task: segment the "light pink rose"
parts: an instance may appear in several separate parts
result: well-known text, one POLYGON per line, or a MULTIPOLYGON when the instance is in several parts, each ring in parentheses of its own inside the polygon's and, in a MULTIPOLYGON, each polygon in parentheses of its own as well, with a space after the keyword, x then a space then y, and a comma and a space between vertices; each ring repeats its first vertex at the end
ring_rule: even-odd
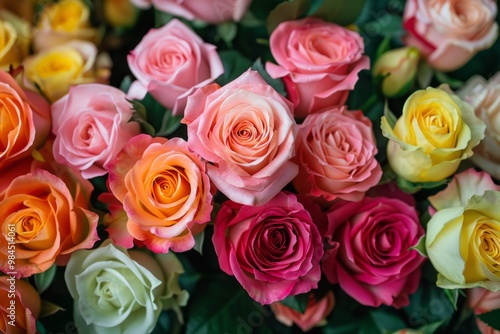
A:
POLYGON ((408 34, 404 39, 405 44, 419 48, 422 54, 426 58, 429 65, 438 70, 447 71, 458 69, 470 60, 477 52, 489 48, 496 40, 498 33, 498 25, 495 21, 497 10, 496 0, 408 0, 404 11, 403 24, 408 34))
POLYGON ((295 323, 302 331, 306 332, 317 326, 326 325, 326 317, 330 314, 333 309, 335 304, 335 300, 333 292, 329 291, 324 297, 319 300, 318 301, 312 292, 309 296, 309 301, 304 314, 298 311, 284 305, 279 302, 273 302, 270 306, 276 318, 282 323, 290 327, 295 323))
MULTIPOLYGON (((500 309, 500 292, 494 292, 484 288, 473 288, 471 289, 467 289, 467 300, 469 308, 473 309, 474 313, 477 315, 491 311, 495 310, 500 309)), ((479 330, 483 334, 500 334, 500 330, 496 330, 485 323, 476 317, 476 324, 479 330)))
POLYGON ((420 268, 425 258, 416 251, 409 248, 416 245, 424 233, 415 208, 397 199, 384 197, 365 198, 358 202, 338 202, 331 207, 327 214, 329 223, 328 230, 325 235, 327 245, 325 255, 322 261, 322 269, 328 280, 332 283, 338 283, 345 292, 360 303, 367 306, 378 307, 382 304, 399 308, 409 304, 409 295, 417 290, 421 275, 420 268))
POLYGON ((292 115, 292 105, 263 80, 257 71, 249 70, 222 88, 214 84, 196 91, 188 100, 184 118, 181 122, 188 125, 188 141, 190 148, 212 164, 207 164, 207 172, 215 186, 230 199, 238 203, 249 205, 262 205, 273 197, 296 176, 298 167, 289 160, 294 155, 294 145, 296 125, 292 115))
POLYGON ((253 299, 262 304, 269 304, 287 297, 307 292, 316 288, 321 277, 321 271, 319 262, 323 254, 323 247, 320 234, 310 213, 297 200, 295 195, 282 192, 262 206, 248 206, 229 201, 223 203, 215 219, 214 226, 214 233, 212 239, 221 269, 226 273, 234 276, 253 299))
POLYGON ((266 63, 266 69, 273 78, 283 78, 288 94, 289 99, 294 103, 296 117, 303 118, 308 114, 320 111, 325 108, 345 105, 349 91, 353 89, 358 79, 358 73, 364 69, 369 69, 369 57, 363 56, 364 48, 364 43, 362 38, 358 33, 332 23, 313 18, 307 18, 300 20, 283 22, 272 33, 270 39, 270 48, 273 56, 278 64, 266 63))
POLYGON ((371 121, 363 115, 362 111, 348 111, 345 107, 328 109, 320 113, 309 114, 299 128, 296 140, 296 153, 295 160, 299 166, 299 173, 293 181, 294 186, 299 193, 315 197, 321 200, 331 201, 337 198, 354 201, 360 200, 367 190, 378 183, 382 175, 381 167, 375 157, 377 150, 371 121))
POLYGON ((130 53, 127 58, 130 69, 137 80, 132 85, 128 93, 129 97, 141 100, 148 92, 161 104, 165 107, 173 110, 173 115, 182 114, 186 104, 187 97, 197 88, 207 85, 223 73, 222 63, 214 45, 206 43, 186 25, 177 19, 174 19, 160 29, 152 29, 146 34, 138 45, 130 53))
POLYGON ((126 99, 126 94, 116 88, 102 84, 83 84, 71 87, 69 93, 64 96, 52 105, 53 126, 52 131, 55 136, 53 151, 56 161, 80 170, 85 178, 91 178, 107 174, 107 165, 118 153, 128 140, 140 132, 140 128, 137 122, 129 122, 132 116, 132 106, 126 99))
POLYGON ((470 104, 474 109, 477 116, 486 124, 485 137, 474 149, 474 153, 471 157, 472 162, 490 174, 496 179, 500 180, 500 71, 487 81, 479 76, 474 76, 468 80, 464 86, 456 94, 470 104))
POLYGON ((200 20, 208 23, 215 24, 227 21, 238 21, 243 17, 251 3, 253 0, 165 0, 131 0, 132 3, 138 7, 144 9, 149 8, 152 4, 157 10, 187 19, 188 20, 200 20))

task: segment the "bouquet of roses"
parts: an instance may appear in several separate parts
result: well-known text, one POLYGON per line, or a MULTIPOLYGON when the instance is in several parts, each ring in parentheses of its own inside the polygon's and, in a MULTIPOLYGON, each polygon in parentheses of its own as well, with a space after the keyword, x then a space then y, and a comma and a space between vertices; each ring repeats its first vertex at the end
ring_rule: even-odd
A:
POLYGON ((0 1, 0 333, 336 333, 500 333, 500 74, 497 5, 495 0, 95 0, 0 1))

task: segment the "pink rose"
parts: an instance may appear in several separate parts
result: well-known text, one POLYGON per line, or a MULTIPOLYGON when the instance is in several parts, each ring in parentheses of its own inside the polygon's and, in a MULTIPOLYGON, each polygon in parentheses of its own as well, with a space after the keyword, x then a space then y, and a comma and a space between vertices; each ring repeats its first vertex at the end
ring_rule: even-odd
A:
POLYGON ((381 167, 375 158, 377 150, 371 122, 361 111, 348 111, 345 107, 329 109, 321 113, 309 114, 299 128, 296 140, 296 160, 299 166, 299 174, 292 182, 299 193, 330 201, 339 198, 354 201, 360 200, 367 190, 378 183, 382 175, 381 167))
POLYGON ((226 273, 234 276, 253 299, 263 304, 269 304, 297 294, 305 293, 316 288, 321 277, 321 272, 319 262, 323 254, 323 247, 320 234, 310 214, 297 200, 296 195, 280 193, 263 206, 248 206, 229 201, 223 203, 215 219, 214 232, 212 239, 221 269, 226 273))
POLYGON ((129 139, 140 132, 140 128, 137 122, 129 122, 132 116, 132 106, 126 99, 126 94, 116 88, 101 84, 84 84, 71 87, 69 93, 54 103, 52 109, 53 126, 52 131, 56 137, 54 142, 53 153, 57 162, 80 170, 85 178, 91 178, 107 174, 107 165, 118 153, 129 139))
POLYGON ((143 9, 147 8, 152 4, 157 10, 187 19, 191 21, 196 20, 204 21, 208 23, 215 24, 227 21, 239 21, 243 16, 253 0, 218 0, 214 1, 210 0, 131 0, 132 3, 138 7, 143 9))
POLYGON ((383 197, 365 198, 359 202, 339 202, 332 206, 328 213, 329 228, 326 234, 327 250, 322 261, 323 272, 331 283, 338 283, 343 290, 361 304, 376 307, 382 304, 399 308, 409 304, 409 295, 417 290, 421 274, 419 270, 425 258, 409 247, 415 246, 424 233, 415 208, 397 199, 383 197))
POLYGON ((160 137, 153 138, 143 133, 130 139, 119 154, 108 166, 109 171, 108 184, 110 190, 122 204, 128 218, 125 225, 120 208, 115 206, 110 208, 112 221, 106 220, 106 224, 113 240, 121 239, 118 243, 126 247, 133 247, 133 239, 127 235, 143 242, 150 249, 156 253, 166 253, 171 249, 177 253, 192 249, 195 244, 194 236, 203 231, 212 211, 212 190, 210 181, 205 172, 205 164, 197 154, 189 150, 186 142, 180 138, 167 139, 160 137))
POLYGON ((297 175, 297 166, 288 160, 293 156, 296 125, 292 115, 292 105, 263 80, 256 71, 249 70, 222 88, 214 84, 196 91, 188 100, 184 118, 181 122, 188 125, 188 139, 189 147, 212 164, 207 165, 207 172, 215 186, 230 199, 235 202, 248 205, 262 205, 273 197, 297 175))
POLYGON ((447 71, 458 69, 470 60, 477 52, 489 48, 496 40, 498 33, 498 25, 495 21, 497 10, 496 1, 492 0, 410 0, 406 2, 403 20, 403 24, 408 34, 403 41, 407 44, 419 48, 422 54, 426 58, 429 65, 438 70, 447 71))
MULTIPOLYGON (((495 310, 500 309, 500 292, 496 292, 483 288, 477 288, 467 289, 467 299, 469 308, 473 309, 474 313, 477 315, 491 311, 495 310)), ((479 330, 483 334, 500 334, 500 330, 496 330, 485 323, 476 317, 476 324, 479 330)))
POLYGON ((197 88, 205 86, 217 78, 223 71, 222 63, 214 45, 204 43, 202 39, 187 26, 175 18, 160 29, 151 29, 136 47, 127 57, 129 68, 137 80, 132 85, 128 93, 129 97, 141 100, 148 92, 161 104, 165 107, 173 110, 173 115, 182 114, 186 104, 187 97, 197 88))
POLYGON ((279 302, 273 302, 270 306, 276 318, 282 323, 290 327, 295 324, 304 332, 306 332, 317 326, 321 326, 327 323, 325 318, 330 314, 333 309, 335 302, 333 291, 329 291, 324 297, 319 300, 316 299, 312 292, 309 296, 309 301, 304 313, 300 313, 300 312, 284 305, 279 302))
POLYGON ((353 89, 358 79, 358 73, 364 69, 369 69, 369 58, 362 55, 364 51, 364 45, 362 37, 358 33, 335 24, 312 18, 307 18, 300 20, 283 22, 272 33, 270 39, 270 49, 278 65, 267 63, 265 68, 273 78, 283 78, 290 99, 294 104, 296 117, 303 118, 308 114, 316 112, 327 107, 341 106, 345 104, 349 91, 353 89))

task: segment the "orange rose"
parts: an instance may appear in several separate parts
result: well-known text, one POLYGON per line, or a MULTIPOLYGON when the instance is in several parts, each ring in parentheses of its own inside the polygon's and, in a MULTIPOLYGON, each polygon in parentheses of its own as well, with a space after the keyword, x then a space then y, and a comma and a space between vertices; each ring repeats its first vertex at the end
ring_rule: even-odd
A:
POLYGON ((0 332, 10 334, 32 334, 36 333, 36 320, 40 312, 41 306, 41 300, 39 295, 35 289, 28 283, 22 280, 18 280, 11 276, 0 276, 0 332))

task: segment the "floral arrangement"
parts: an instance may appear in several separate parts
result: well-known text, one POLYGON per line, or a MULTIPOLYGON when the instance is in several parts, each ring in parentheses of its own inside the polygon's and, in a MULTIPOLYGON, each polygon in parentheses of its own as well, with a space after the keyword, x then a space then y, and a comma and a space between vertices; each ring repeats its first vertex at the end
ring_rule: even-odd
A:
POLYGON ((340 333, 500 333, 500 75, 497 3, 493 0, 95 0, 0 1, 0 224, 0 333, 8 333, 340 333))

